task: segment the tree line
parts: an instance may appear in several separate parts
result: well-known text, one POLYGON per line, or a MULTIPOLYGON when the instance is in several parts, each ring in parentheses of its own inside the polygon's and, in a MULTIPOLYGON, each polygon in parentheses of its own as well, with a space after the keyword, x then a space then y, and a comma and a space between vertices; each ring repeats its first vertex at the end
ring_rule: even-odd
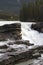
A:
POLYGON ((35 22, 39 21, 43 21, 43 0, 35 0, 35 2, 30 2, 27 4, 28 3, 23 3, 23 4, 20 10, 20 16, 19 14, 20 21, 28 21, 26 22, 31 21, 37 21, 35 22))

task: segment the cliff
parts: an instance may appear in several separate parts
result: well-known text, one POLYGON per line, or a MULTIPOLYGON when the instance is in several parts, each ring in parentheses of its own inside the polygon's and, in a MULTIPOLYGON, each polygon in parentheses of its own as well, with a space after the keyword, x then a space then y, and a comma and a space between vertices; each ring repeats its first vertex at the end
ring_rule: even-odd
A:
POLYGON ((0 40, 3 39, 1 40, 6 39, 15 39, 13 40, 17 39, 16 40, 23 38, 21 36, 21 24, 19 23, 16 23, 12 24, 8 24, 1 26, 0 27, 0 40))

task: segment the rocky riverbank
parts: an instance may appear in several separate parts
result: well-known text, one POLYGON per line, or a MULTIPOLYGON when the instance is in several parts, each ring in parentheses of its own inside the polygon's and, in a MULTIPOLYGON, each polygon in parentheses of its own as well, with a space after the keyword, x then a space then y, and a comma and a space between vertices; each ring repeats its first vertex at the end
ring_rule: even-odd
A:
POLYGON ((43 33, 43 22, 39 22, 35 24, 33 24, 32 23, 31 28, 40 32, 43 33))

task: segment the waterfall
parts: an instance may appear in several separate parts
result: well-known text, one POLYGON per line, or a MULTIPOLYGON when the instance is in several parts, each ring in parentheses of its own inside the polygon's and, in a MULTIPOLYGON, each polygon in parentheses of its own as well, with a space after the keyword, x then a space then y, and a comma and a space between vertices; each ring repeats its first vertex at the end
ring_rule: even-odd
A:
POLYGON ((33 23, 21 23, 22 35, 22 39, 27 40, 31 41, 30 42, 30 43, 34 43, 36 45, 43 45, 43 33, 39 33, 39 32, 31 29, 31 24, 33 23))

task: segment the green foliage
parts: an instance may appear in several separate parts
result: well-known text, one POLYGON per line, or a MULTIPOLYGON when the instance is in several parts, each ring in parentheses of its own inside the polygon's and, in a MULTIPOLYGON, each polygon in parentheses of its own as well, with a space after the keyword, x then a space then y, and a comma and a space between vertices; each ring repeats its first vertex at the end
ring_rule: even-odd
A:
POLYGON ((24 3, 21 9, 20 14, 20 20, 23 21, 27 21, 28 15, 27 5, 24 3))
POLYGON ((29 2, 27 6, 27 4, 23 4, 23 5, 20 11, 20 20, 23 21, 27 21, 31 20, 38 21, 43 21, 43 0, 37 0, 34 2, 29 2))

